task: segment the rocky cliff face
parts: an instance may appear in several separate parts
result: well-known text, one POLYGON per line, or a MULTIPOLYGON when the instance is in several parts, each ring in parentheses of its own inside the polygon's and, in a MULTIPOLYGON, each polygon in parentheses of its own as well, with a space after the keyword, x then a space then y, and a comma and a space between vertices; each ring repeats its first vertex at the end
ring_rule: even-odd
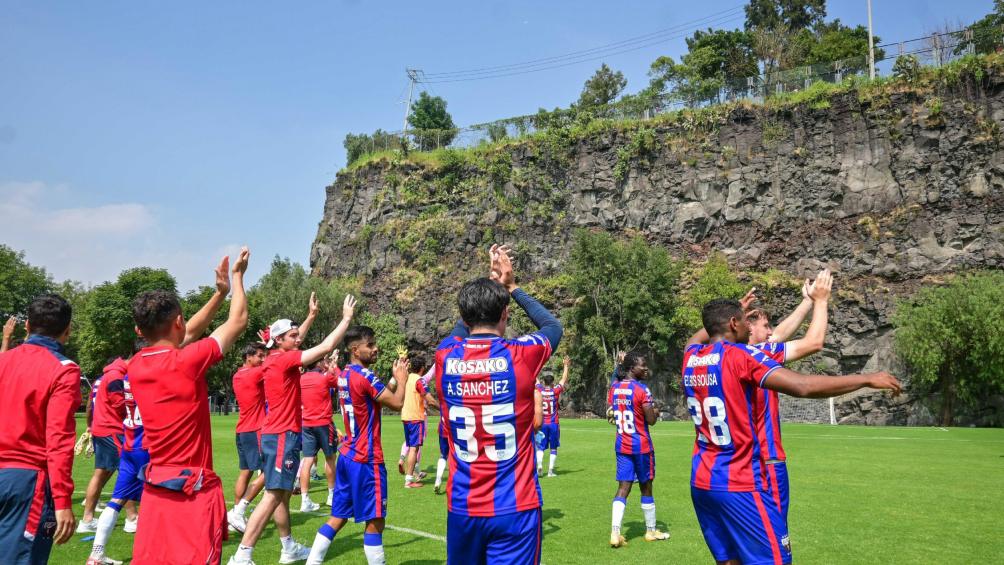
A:
MULTIPOLYGON (((646 238, 678 255, 698 260, 713 252, 723 252, 735 267, 745 270, 781 269, 795 277, 805 277, 827 264, 838 276, 827 346, 815 367, 838 372, 884 369, 903 372, 893 353, 890 317, 896 299, 910 295, 919 286, 964 269, 1004 267, 1004 152, 1001 147, 1004 118, 1004 78, 991 75, 936 89, 889 88, 879 93, 843 92, 823 101, 775 110, 744 106, 666 118, 629 127, 609 125, 580 136, 552 134, 473 152, 476 158, 424 164, 417 158, 378 161, 341 174, 328 189, 324 215, 311 256, 313 272, 325 276, 364 273, 368 297, 382 309, 396 312, 413 344, 431 347, 453 325, 456 289, 484 262, 476 251, 494 241, 514 242, 525 259, 519 267, 527 279, 558 274, 568 256, 573 229, 581 227, 646 238)), ((908 396, 893 400, 878 394, 857 394, 837 399, 838 419, 850 423, 929 424, 932 419, 926 404, 908 396)), ((795 293, 766 305, 778 316, 795 305, 795 293)), ((664 391, 677 414, 679 400, 664 391)))

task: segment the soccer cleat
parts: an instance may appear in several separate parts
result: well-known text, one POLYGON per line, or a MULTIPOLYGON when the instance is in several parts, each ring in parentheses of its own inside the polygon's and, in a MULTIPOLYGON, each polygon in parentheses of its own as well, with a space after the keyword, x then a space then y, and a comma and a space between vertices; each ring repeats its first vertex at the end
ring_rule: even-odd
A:
POLYGON ((610 546, 613 548, 617 548, 625 546, 628 544, 627 540, 618 532, 611 532, 610 541, 610 546))
POLYGON ((443 494, 442 486, 440 484, 436 484, 434 487, 434 494, 439 495, 443 494))
POLYGON ((428 477, 428 473, 424 471, 420 471, 417 476, 418 480, 420 480, 424 479, 428 477))
POLYGON ((77 525, 76 533, 94 533, 97 531, 98 519, 93 519, 86 522, 82 521, 77 525))
POLYGON ((136 533, 138 525, 138 515, 136 518, 131 520, 127 518, 124 523, 123 528, 124 533, 136 533))
POLYGON ((405 484, 405 488, 411 489, 416 488, 420 488, 424 487, 424 483, 420 481, 413 481, 405 484))
POLYGON ((557 475, 555 472, 551 471, 549 471, 546 476, 549 477, 557 477, 557 475))
POLYGON ((329 490, 328 493, 326 501, 326 505, 329 507, 333 506, 332 505, 333 499, 333 492, 329 490))
POLYGON ((283 549, 280 555, 279 564, 289 564, 308 559, 310 555, 310 549, 297 541, 289 551, 283 549))
POLYGON ((301 501, 300 512, 314 512, 320 509, 320 505, 317 503, 309 499, 305 499, 301 501))
POLYGON ((123 565, 122 561, 115 560, 110 558, 106 556, 100 557, 102 558, 89 557, 85 565, 123 565))
POLYGON ((403 459, 399 459, 398 464, 398 468, 399 474, 403 475, 405 474, 404 465, 404 461, 403 459))
POLYGON ((670 538, 670 534, 668 532, 664 532, 657 530, 647 530, 644 537, 645 541, 649 542, 666 540, 670 538))
POLYGON ((236 556, 232 556, 228 561, 227 565, 255 565, 254 561, 249 560, 243 561, 237 561, 236 556))
POLYGON ((229 527, 234 531, 244 533, 246 526, 246 518, 234 509, 231 509, 227 514, 227 519, 229 527))

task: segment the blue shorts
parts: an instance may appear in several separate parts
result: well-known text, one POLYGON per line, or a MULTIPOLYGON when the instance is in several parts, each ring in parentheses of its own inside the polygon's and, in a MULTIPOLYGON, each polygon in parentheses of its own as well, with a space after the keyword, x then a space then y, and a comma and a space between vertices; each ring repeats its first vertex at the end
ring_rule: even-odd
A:
POLYGON ((240 432, 236 434, 236 443, 239 462, 239 469, 255 471, 263 469, 263 456, 261 451, 260 434, 256 431, 251 432, 240 432))
POLYGON ((543 424, 541 430, 544 436, 542 441, 540 442, 539 449, 557 449, 560 445, 560 429, 559 424, 543 424))
POLYGON ((150 459, 148 450, 142 449, 137 450, 122 450, 119 469, 111 499, 140 501, 143 489, 143 482, 138 475, 142 467, 148 463, 150 459))
POLYGON ((447 565, 516 565, 539 564, 541 560, 542 524, 540 507, 520 512, 492 517, 472 517, 450 512, 447 519, 447 565))
POLYGON ((42 564, 48 563, 56 526, 54 508, 49 485, 44 473, 36 470, 0 468, 0 563, 13 565, 42 564))
POLYGON ((94 449, 94 462, 95 468, 113 471, 118 470, 121 450, 124 440, 124 434, 116 434, 111 436, 93 436, 92 441, 94 449))
POLYGON ((692 487, 691 491, 695 512, 704 537, 715 561, 738 559, 745 565, 791 563, 792 559, 787 529, 780 512, 769 494, 761 491, 741 492, 709 491, 692 487))
POLYGON ((439 436, 439 440, 440 454, 442 459, 448 460, 449 449, 449 445, 448 438, 443 436, 439 436))
POLYGON ((421 447, 424 442, 424 438, 426 434, 426 421, 404 421, 403 423, 405 440, 407 447, 421 447))
POLYGON ((292 491, 294 486, 300 459, 301 434, 291 431, 278 434, 261 434, 261 444, 264 461, 265 488, 292 491))
POLYGON ((383 463, 362 463, 352 460, 351 456, 343 455, 337 459, 335 474, 335 484, 331 507, 331 516, 344 519, 352 518, 358 523, 387 516, 387 480, 386 469, 383 463))
POLYGON ((333 423, 325 426, 312 426, 303 428, 302 451, 303 457, 315 457, 319 451, 323 452, 325 457, 329 457, 335 453, 336 445, 336 436, 333 423))
POLYGON ((789 493, 789 485, 786 464, 783 460, 775 463, 766 464, 765 468, 768 474, 768 484, 776 505, 781 511, 785 524, 788 524, 789 493))
POLYGON ((641 454, 626 454, 616 453, 616 481, 636 481, 640 483, 648 483, 655 479, 655 457, 653 452, 641 454))

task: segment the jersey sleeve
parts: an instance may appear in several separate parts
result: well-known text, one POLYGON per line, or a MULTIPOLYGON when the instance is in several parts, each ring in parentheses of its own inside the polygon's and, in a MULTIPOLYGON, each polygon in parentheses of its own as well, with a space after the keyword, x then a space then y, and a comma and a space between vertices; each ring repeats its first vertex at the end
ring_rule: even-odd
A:
POLYGON ((521 376, 535 379, 542 369, 552 353, 551 343, 543 334, 537 333, 522 336, 511 342, 514 362, 522 369, 516 372, 517 377, 521 376))
POLYGON ((760 350, 777 363, 783 364, 786 359, 786 344, 782 342, 778 343, 765 342, 756 345, 755 347, 760 350))
POLYGON ((613 402, 614 386, 610 386, 608 390, 607 400, 607 404, 608 408, 613 406, 613 402))
POLYGON ((649 405, 653 403, 653 396, 648 386, 642 383, 639 383, 641 394, 637 397, 639 402, 642 406, 649 405))
POLYGON ((181 349, 179 353, 179 357, 183 365, 188 369, 184 374, 194 379, 202 378, 207 370, 222 359, 223 355, 221 347, 219 343, 215 338, 208 337, 199 340, 181 349))
POLYGON ((416 380, 415 386, 415 390, 423 397, 428 394, 428 390, 427 381, 421 377, 416 380))
POLYGON ((782 366, 762 351, 752 346, 738 346, 727 350, 730 363, 734 363, 735 373, 742 382, 759 387, 763 387, 763 382, 770 374, 782 366))
POLYGON ((378 398, 381 393, 385 390, 386 386, 376 374, 370 371, 367 371, 363 374, 365 378, 360 380, 365 393, 374 399, 378 398))
POLYGON ((54 506, 57 511, 72 508, 71 498, 74 490, 72 475, 73 452, 76 433, 74 414, 81 401, 80 386, 80 371, 78 366, 70 361, 64 361, 59 374, 54 383, 46 408, 46 451, 47 469, 54 506))

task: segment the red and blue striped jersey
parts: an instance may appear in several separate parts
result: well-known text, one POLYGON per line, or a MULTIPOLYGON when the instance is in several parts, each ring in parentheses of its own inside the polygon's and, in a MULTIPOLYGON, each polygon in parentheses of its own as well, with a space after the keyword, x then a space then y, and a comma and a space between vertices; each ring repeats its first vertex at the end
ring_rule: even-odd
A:
POLYGON ((560 397, 564 390, 564 386, 560 384, 553 387, 542 384, 537 384, 536 387, 541 393, 542 399, 543 424, 559 424, 560 397))
MULTIPOLYGON (((779 397, 777 392, 769 389, 762 389, 758 394, 756 407, 757 411, 757 421, 763 423, 759 434, 761 457, 764 461, 775 460, 784 461, 786 456, 782 446, 779 407, 779 397)), ((783 365, 786 359, 786 352, 785 343, 761 343, 754 346, 762 351, 769 357, 776 362, 783 365)))
POLYGON ((123 422, 124 438, 123 449, 128 451, 143 450, 143 438, 144 430, 141 415, 132 393, 128 373, 123 377, 124 391, 124 402, 125 415, 123 422))
POLYGON ((450 336, 437 347, 435 365, 435 388, 439 399, 442 418, 450 449, 447 505, 450 512, 466 516, 492 517, 541 507, 542 497, 537 479, 533 438, 536 377, 552 353, 551 343, 543 333, 533 333, 516 339, 479 335, 467 337, 450 336))
POLYGON ((376 398, 386 389, 384 383, 371 371, 356 364, 351 364, 346 366, 338 377, 338 394, 346 436, 339 449, 342 456, 351 456, 354 461, 364 463, 384 463, 381 439, 381 407, 376 398))
POLYGON ((688 407, 697 432, 693 454, 691 483, 693 487, 705 490, 740 492, 766 489, 757 430, 763 425, 757 421, 756 407, 758 395, 765 379, 780 366, 766 354, 752 346, 721 341, 707 345, 693 344, 684 351, 683 368, 683 381, 688 407))
POLYGON ((623 379, 615 382, 610 388, 608 394, 608 404, 613 410, 617 432, 615 439, 615 452, 622 454, 640 454, 651 453, 654 449, 645 414, 644 406, 652 404, 653 398, 650 389, 644 384, 634 379, 623 379))

